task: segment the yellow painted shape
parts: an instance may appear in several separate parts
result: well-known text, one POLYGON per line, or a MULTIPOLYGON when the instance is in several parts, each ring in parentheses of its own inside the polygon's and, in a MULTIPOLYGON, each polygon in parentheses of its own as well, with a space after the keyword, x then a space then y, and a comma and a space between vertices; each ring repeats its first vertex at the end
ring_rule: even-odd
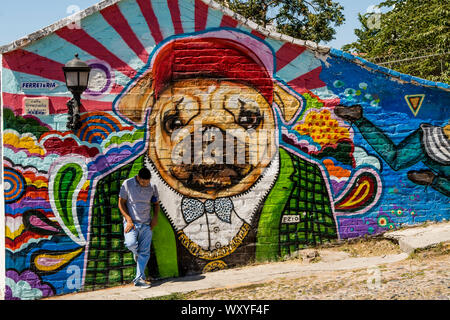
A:
POLYGON ((417 94, 413 95, 407 95, 406 94, 405 99, 414 116, 417 116, 418 112, 419 112, 425 97, 425 94, 417 94))
POLYGON ((22 224, 16 231, 11 231, 11 230, 7 225, 5 228, 5 233, 6 237, 12 240, 13 240, 22 234, 22 233, 25 228, 26 227, 22 224))
POLYGON ((5 145, 6 144, 11 145, 19 149, 24 149, 28 150, 31 154, 36 154, 43 155, 45 154, 45 150, 36 144, 36 140, 29 136, 21 137, 21 138, 14 133, 10 132, 8 132, 3 135, 5 145))
POLYGON ((48 185, 47 181, 41 180, 34 180, 25 177, 26 184, 28 185, 32 185, 38 188, 43 188, 48 187, 48 185))
POLYGON ((49 253, 38 255, 34 258, 34 263, 37 269, 43 271, 51 272, 56 270, 64 265, 68 263, 75 257, 82 252, 83 248, 81 248, 74 251, 63 254, 59 254, 55 255, 49 253))
POLYGON ((359 185, 357 190, 354 194, 347 202, 342 204, 341 207, 347 207, 352 206, 364 200, 368 194, 370 190, 370 184, 368 181, 364 181, 359 185), (358 197, 361 192, 362 188, 365 187, 366 185, 366 189, 364 193, 361 197, 357 198, 358 197), (356 197, 357 199, 355 200, 356 197))
POLYGON ((351 137, 348 128, 340 127, 338 121, 332 118, 332 116, 329 110, 323 110, 319 113, 320 112, 311 111, 306 117, 303 123, 297 125, 294 129, 303 135, 309 135, 313 140, 315 142, 323 146, 327 144, 335 144, 341 139, 351 137))

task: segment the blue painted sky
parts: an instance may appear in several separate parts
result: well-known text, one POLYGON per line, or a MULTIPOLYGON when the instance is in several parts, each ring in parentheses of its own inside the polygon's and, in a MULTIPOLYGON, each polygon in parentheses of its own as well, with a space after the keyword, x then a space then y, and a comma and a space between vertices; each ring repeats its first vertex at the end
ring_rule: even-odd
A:
MULTIPOLYGON (((36 31, 74 13, 77 7, 82 10, 99 2, 99 0, 41 0, 37 1, 33 0, 16 0, 12 1, 3 1, 0 10, 0 45, 4 45, 36 31)), ((339 49, 345 44, 355 40, 354 29, 359 27, 358 17, 358 13, 365 13, 368 8, 381 2, 380 0, 338 0, 344 7, 344 12, 346 19, 345 24, 337 29, 336 39, 328 43, 329 46, 339 49)))

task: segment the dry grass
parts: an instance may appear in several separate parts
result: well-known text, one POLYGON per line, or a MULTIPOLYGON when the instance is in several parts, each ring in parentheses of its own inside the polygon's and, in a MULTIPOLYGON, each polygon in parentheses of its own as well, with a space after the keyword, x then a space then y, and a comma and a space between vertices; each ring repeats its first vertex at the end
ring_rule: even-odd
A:
POLYGON ((380 256, 392 254, 398 254, 402 252, 400 248, 397 244, 392 241, 385 239, 360 239, 345 243, 338 247, 330 248, 330 250, 335 250, 339 251, 348 252, 351 257, 365 257, 380 256))
POLYGON ((368 285, 374 274, 366 269, 362 269, 320 272, 320 275, 306 275, 295 278, 282 278, 252 285, 245 285, 240 287, 205 290, 186 294, 183 298, 189 300, 234 300, 245 299, 276 300, 330 299, 371 300, 417 300, 427 299, 438 300, 450 298, 449 265, 450 253, 447 246, 439 246, 417 252, 417 256, 414 260, 409 259, 394 263, 377 267, 379 271, 379 282, 371 282, 372 286, 368 285))
MULTIPOLYGON (((300 276, 296 278, 283 278, 250 284, 242 284, 231 287, 204 290, 153 298, 159 300, 200 300, 204 299, 211 300, 217 299, 221 300, 252 299, 270 300, 335 299, 431 299, 448 299, 450 295, 449 269, 450 249, 450 241, 427 249, 417 250, 407 259, 396 263, 378 266, 380 280, 378 289, 371 289, 368 285, 368 280, 373 274, 368 272, 368 269, 358 269, 342 271, 330 271, 300 276)), ((360 257, 381 256, 391 254, 398 254, 402 252, 397 244, 389 240, 378 238, 371 238, 339 242, 309 249, 309 251, 317 251, 318 255, 309 260, 310 264, 321 260, 320 253, 326 251, 345 252, 350 257, 360 257)), ((286 258, 285 262, 296 262, 301 258, 286 258)), ((244 267, 254 266, 263 263, 253 263, 244 267)))
POLYGON ((424 249, 420 249, 416 250, 409 255, 409 259, 418 260, 422 260, 441 256, 450 254, 450 242, 444 242, 432 247, 424 249))

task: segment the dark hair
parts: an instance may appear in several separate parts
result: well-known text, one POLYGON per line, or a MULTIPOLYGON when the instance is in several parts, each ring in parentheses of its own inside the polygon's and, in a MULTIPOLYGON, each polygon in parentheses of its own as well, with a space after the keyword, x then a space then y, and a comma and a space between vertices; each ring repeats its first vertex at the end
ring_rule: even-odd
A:
POLYGON ((147 168, 143 168, 139 171, 138 175, 141 179, 145 180, 149 180, 151 178, 151 174, 149 170, 147 168))

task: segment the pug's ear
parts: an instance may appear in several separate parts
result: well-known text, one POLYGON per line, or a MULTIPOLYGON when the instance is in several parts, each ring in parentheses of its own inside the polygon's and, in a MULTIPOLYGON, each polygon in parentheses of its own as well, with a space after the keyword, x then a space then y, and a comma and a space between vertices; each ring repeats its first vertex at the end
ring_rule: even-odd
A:
POLYGON ((294 96, 290 94, 278 85, 278 84, 274 83, 274 101, 279 107, 286 122, 291 121, 296 114, 299 109, 301 105, 300 101, 294 96))
POLYGON ((137 124, 143 124, 144 119, 147 108, 152 107, 155 101, 154 96, 154 91, 152 86, 153 80, 153 76, 150 72, 138 80, 130 90, 123 95, 119 102, 118 107, 118 111, 125 117, 137 124))

